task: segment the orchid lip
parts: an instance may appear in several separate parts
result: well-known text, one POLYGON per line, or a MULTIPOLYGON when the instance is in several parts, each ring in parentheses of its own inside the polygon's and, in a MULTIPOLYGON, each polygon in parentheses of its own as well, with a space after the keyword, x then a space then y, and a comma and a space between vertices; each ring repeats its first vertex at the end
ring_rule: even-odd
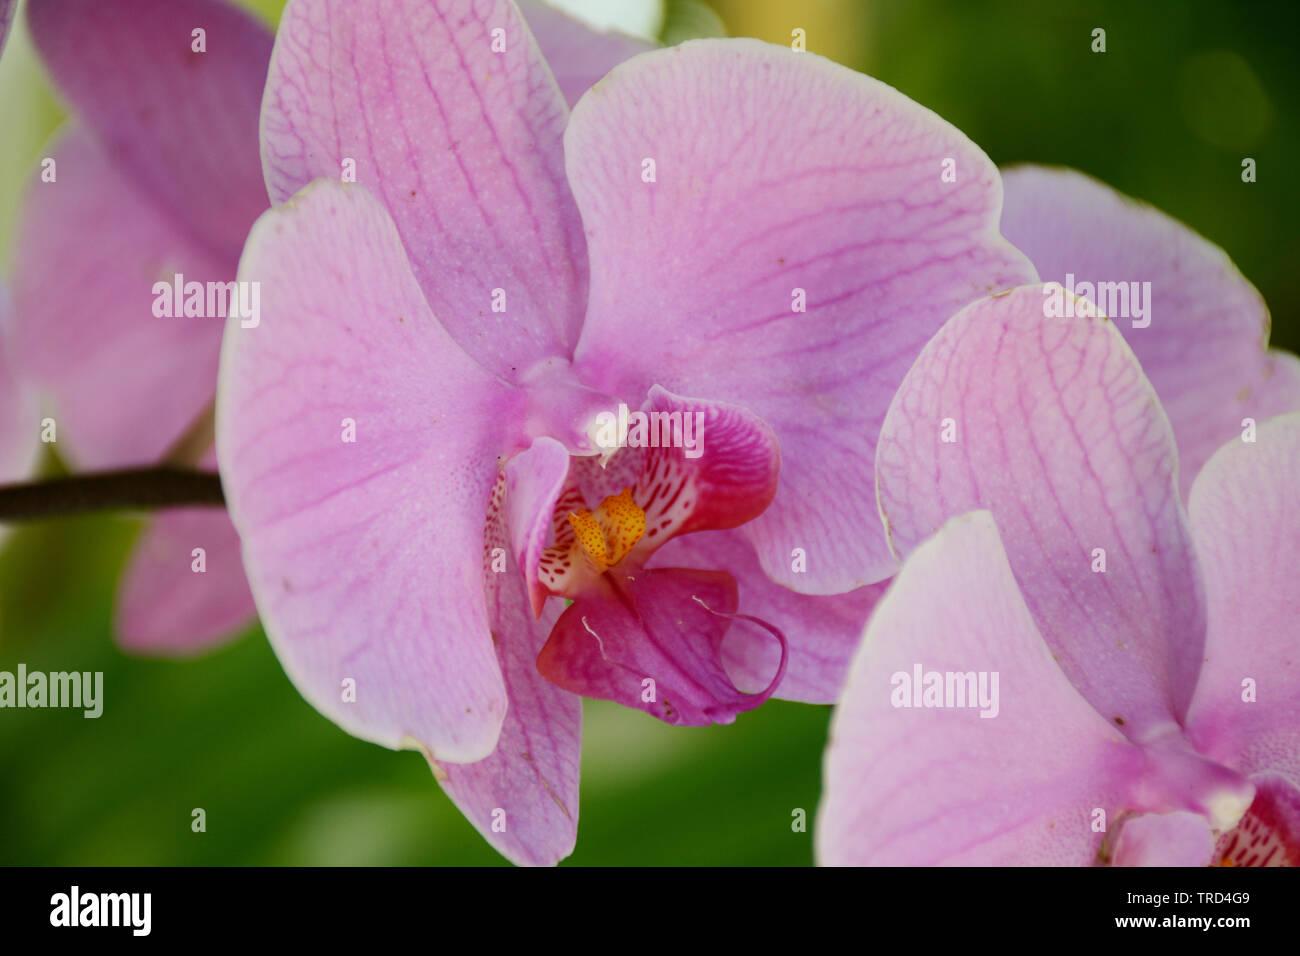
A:
MULTIPOLYGON (((518 526, 528 531, 514 542, 535 616, 548 597, 571 598, 537 658, 538 672, 557 686, 581 696, 610 700, 645 711, 670 724, 698 726, 733 722, 739 714, 761 705, 784 679, 790 647, 780 628, 740 611, 740 593, 736 577, 712 564, 648 568, 653 553, 670 539, 693 532, 737 527, 761 515, 773 498, 780 461, 776 438, 764 421, 740 406, 680 397, 654 385, 641 412, 649 420, 706 423, 715 439, 705 449, 671 440, 677 432, 660 433, 656 441, 620 443, 607 463, 592 455, 567 457, 553 438, 540 440, 526 453, 532 461, 512 466, 525 513, 518 526), (780 651, 774 674, 764 673, 764 688, 756 693, 740 690, 727 668, 723 644, 737 637, 749 652, 754 635, 739 634, 741 620, 775 637, 780 651)), ((534 387, 572 389, 564 367, 551 366, 530 377, 534 387)))
POLYGON ((710 613, 734 621, 747 621, 768 631, 778 640, 780 647, 780 659, 774 675, 765 687, 753 695, 766 700, 780 685, 786 671, 789 657, 789 641, 778 627, 756 616, 740 613, 729 614, 715 610, 698 597, 692 599, 710 613))
POLYGON ((1285 778, 1273 773, 1251 775, 1256 788, 1255 799, 1247 810, 1231 828, 1220 830, 1213 863, 1222 866, 1300 866, 1300 818, 1296 815, 1300 806, 1300 792, 1285 778))

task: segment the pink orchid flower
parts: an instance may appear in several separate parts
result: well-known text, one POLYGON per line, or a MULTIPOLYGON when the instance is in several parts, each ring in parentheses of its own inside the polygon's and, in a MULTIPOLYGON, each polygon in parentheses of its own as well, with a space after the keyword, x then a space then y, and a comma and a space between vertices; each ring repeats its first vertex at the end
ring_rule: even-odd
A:
POLYGON ((1300 553, 1300 413, 1241 430, 1200 469, 1185 508, 1179 490, 1176 436, 1151 384, 1112 320, 1099 316, 1045 317, 1043 287, 1031 286, 973 304, 956 315, 924 350, 891 403, 876 457, 879 500, 894 549, 907 560, 867 627, 831 731, 817 837, 818 859, 827 864, 1271 864, 1300 862, 1300 668, 1296 640, 1300 603, 1290 575, 1300 553))
MULTIPOLYGON (((28 16, 37 49, 77 117, 51 150, 56 180, 49 182, 45 167, 32 178, 20 224, 14 273, 19 326, 15 349, 57 422, 58 448, 75 469, 99 469, 158 463, 214 402, 222 326, 219 316, 181 316, 182 301, 173 302, 174 316, 156 315, 154 283, 226 283, 233 280, 247 230, 268 204, 258 149, 258 117, 272 45, 271 31, 246 14, 218 0, 31 0, 28 16)), ((224 511, 196 508, 169 510, 150 518, 123 572, 117 599, 116 628, 121 644, 132 651, 173 655, 200 652, 245 632, 256 616, 232 526, 224 511), (203 573, 196 573, 194 549, 203 548, 203 573)), ((563 14, 530 3, 544 29, 538 31, 550 54, 565 62, 564 90, 575 99, 613 64, 647 48, 645 43, 611 34, 594 34, 563 14)), ((216 467, 211 449, 197 464, 216 467)))
MULTIPOLYGON (((258 108, 272 41, 267 28, 231 6, 203 0, 144 0, 136 1, 31 0, 26 9, 33 40, 53 80, 77 115, 59 135, 27 189, 15 243, 14 292, 17 321, 16 353, 56 423, 57 449, 79 471, 151 464, 161 461, 213 402, 222 325, 218 318, 155 316, 154 282, 231 280, 246 231, 267 204, 256 148, 258 108), (195 52, 192 30, 204 29, 206 52, 195 52)), ((141 653, 187 653, 205 649, 244 631, 255 610, 238 557, 238 539, 224 511, 180 508, 150 517, 122 575, 117 596, 116 628, 122 646, 141 653), (193 572, 194 548, 204 548, 204 573, 193 572)), ((201 464, 214 467, 210 449, 201 464)))
POLYGON ((961 133, 895 91, 816 56, 746 40, 700 41, 631 58, 583 95, 572 113, 511 2, 293 2, 280 23, 262 114, 264 166, 275 207, 251 231, 239 277, 262 284, 263 321, 255 330, 228 324, 217 402, 217 444, 227 497, 264 627, 289 675, 312 704, 351 733, 388 746, 422 749, 445 790, 491 843, 515 862, 551 863, 571 852, 576 832, 581 695, 612 699, 675 723, 727 722, 773 693, 794 699, 833 701, 863 620, 896 562, 885 546, 851 529, 877 526, 870 470, 877 429, 894 389, 930 334, 968 300, 1034 278, 1032 266, 997 233, 1001 193, 996 168, 961 133), (701 452, 602 444, 599 421, 620 406, 703 421, 701 452))

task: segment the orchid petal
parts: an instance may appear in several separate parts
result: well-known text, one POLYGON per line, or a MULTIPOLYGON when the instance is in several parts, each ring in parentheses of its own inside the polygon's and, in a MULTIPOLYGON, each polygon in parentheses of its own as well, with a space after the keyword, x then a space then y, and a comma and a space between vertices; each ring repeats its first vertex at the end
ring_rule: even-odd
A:
POLYGON ((644 407, 653 428, 656 415, 683 418, 682 447, 663 447, 661 427, 658 447, 642 448, 637 501, 646 514, 646 543, 656 546, 668 538, 697 531, 744 526, 762 514, 776 496, 782 459, 776 438, 767 424, 744 408, 726 403, 685 398, 657 386, 652 387, 644 407), (694 449, 684 446, 690 430, 687 421, 694 423, 694 449))
MULTIPOLYGON (((1156 208, 1133 200, 1090 177, 1071 169, 1019 166, 1004 171, 1006 201, 1001 224, 1006 237, 1031 258, 1045 281, 1065 282, 1070 273, 1076 283, 1151 283, 1143 317, 1111 315, 1135 353, 1169 417, 1178 443, 1181 489, 1185 496, 1202 465, 1225 441, 1239 433, 1241 418, 1263 419, 1300 408, 1300 375, 1296 374, 1294 356, 1266 350, 1270 316, 1262 298, 1221 249, 1156 208)), ((1131 285, 1121 301, 1134 312, 1131 285)))
POLYGON ((582 226, 564 177, 561 135, 569 112, 523 19, 509 0, 297 0, 286 9, 278 33, 262 117, 263 164, 271 200, 280 202, 318 176, 339 180, 350 159, 357 179, 381 199, 392 216, 429 305, 455 341, 481 364, 511 380, 548 355, 568 355, 577 336, 588 279, 582 226))
MULTIPOLYGON (((848 666, 870 612, 889 582, 867 585, 841 595, 804 595, 774 582, 764 574, 751 545, 735 531, 708 531, 674 538, 655 554, 651 565, 713 569, 727 572, 738 581, 739 611, 766 621, 783 631, 789 643, 789 662, 785 677, 772 695, 778 699, 824 704, 837 702, 848 672, 848 666)), ((780 649, 774 642, 748 640, 748 634, 729 635, 723 644, 722 655, 726 672, 739 689, 753 693, 764 688, 779 663, 780 649)))
POLYGON ((569 106, 573 106, 583 94, 615 65, 633 56, 657 48, 653 43, 612 30, 597 31, 575 17, 540 0, 517 0, 517 4, 569 106))
POLYGON ((0 483, 21 480, 31 475, 40 452, 38 407, 35 396, 20 376, 12 354, 13 318, 8 292, 4 286, 0 284, 0 483))
POLYGON ((1260 424, 1252 442, 1235 439, 1224 446, 1205 464, 1192 488, 1189 504, 1191 524, 1205 580, 1208 619, 1205 660, 1187 721, 1190 737, 1204 753, 1247 773, 1273 771, 1300 788, 1300 597, 1294 573, 1300 565, 1300 413, 1291 413, 1260 424))
POLYGON ((1129 867, 1172 866, 1188 867, 1208 866, 1213 856, 1215 841, 1207 820, 1203 815, 1187 811, 1176 811, 1165 814, 1144 814, 1125 821, 1117 839, 1112 860, 1113 865, 1129 867))
MULTIPOLYGON (((1269 350, 1266 356, 1266 365, 1263 381, 1253 386, 1250 398, 1253 410, 1267 409, 1276 410, 1263 412, 1253 416, 1245 416, 1237 423, 1239 427, 1234 437, 1239 437, 1246 424, 1245 418, 1249 418, 1256 423, 1286 412, 1300 410, 1300 358, 1294 354, 1278 350, 1269 350)), ((1202 457, 1206 460, 1219 448, 1215 447, 1202 457)))
POLYGON ((693 726, 733 722, 737 714, 758 706, 768 698, 784 673, 785 653, 766 687, 757 694, 744 694, 733 685, 721 662, 721 646, 731 627, 747 628, 749 640, 772 640, 772 635, 756 636, 751 623, 735 624, 737 606, 736 583, 724 572, 657 568, 611 583, 612 572, 605 575, 606 593, 581 595, 560 617, 536 663, 540 672, 557 685, 584 696, 610 700, 642 710, 670 724, 693 726))
POLYGON ((775 429, 786 464, 774 505, 744 529, 770 578, 804 593, 838 593, 890 576, 896 565, 879 535, 870 477, 876 433, 892 394, 925 341, 961 306, 985 293, 1033 279, 1032 266, 996 232, 1001 200, 998 173, 986 156, 956 129, 886 85, 816 56, 750 40, 699 40, 642 55, 616 67, 576 108, 565 135, 567 168, 589 240, 592 259, 591 297, 574 362, 588 384, 612 394, 639 395, 656 382, 676 392, 706 395, 746 406, 775 429), (793 572, 789 556, 796 546, 807 552, 807 571, 793 572), (944 182, 948 160, 957 180, 944 182))
POLYGON ((235 259, 215 256, 117 167, 84 131, 73 129, 53 150, 58 178, 53 183, 32 179, 19 221, 14 266, 14 299, 18 321, 14 348, 26 374, 46 396, 58 429, 58 448, 80 468, 105 468, 155 463, 212 403, 222 332, 220 317, 155 316, 155 281, 172 286, 178 273, 188 282, 229 281, 237 269, 235 259))
POLYGON ((1128 779, 1142 768, 1142 753, 1083 701, 1054 662, 1020 594, 991 515, 979 512, 954 518, 912 552, 869 621, 831 728, 816 835, 818 861, 831 865, 1086 865, 1095 862, 1104 838, 1093 825, 1127 805, 1128 779), (920 707, 898 675, 911 679, 915 671, 963 674, 984 672, 996 713, 982 707, 920 707), (991 693, 996 672, 999 691, 991 693))
POLYGON ((381 205, 365 189, 322 181, 262 217, 254 227, 240 267, 240 280, 262 283, 262 321, 256 328, 228 322, 217 403, 217 447, 230 513, 243 542, 245 564, 265 629, 290 678, 317 709, 357 736, 393 747, 417 745, 435 761, 470 762, 492 753, 506 709, 505 690, 490 635, 481 563, 485 517, 499 458, 516 439, 503 434, 522 403, 461 352, 438 324, 415 283, 395 228, 381 205), (341 681, 355 679, 355 701, 340 700, 341 681))
POLYGON ((985 507, 995 515, 1014 573, 1041 633, 1070 680, 1105 718, 1115 720, 1134 739, 1165 731, 1184 713, 1200 665, 1204 628, 1202 594, 1186 518, 1175 482, 1177 456, 1172 433, 1152 388, 1113 323, 1099 317, 1046 318, 1043 309, 1060 287, 1027 286, 975 303, 953 317, 925 349, 900 388, 885 420, 877 456, 878 500, 895 548, 904 556, 954 514, 985 507))
MULTIPOLYGON (((254 219, 268 205, 258 159, 258 116, 272 43, 270 30, 234 5, 213 0, 29 0, 27 13, 33 39, 58 88, 66 95, 102 145, 143 190, 178 218, 178 224, 209 244, 216 255, 236 256, 254 219), (203 52, 195 51, 197 29, 205 30, 203 52)), ((92 237, 102 243, 105 233, 97 230, 92 237)))
POLYGON ((572 853, 577 833, 582 705, 580 697, 554 685, 537 671, 536 654, 559 612, 550 609, 535 625, 527 616, 519 619, 521 630, 502 633, 498 650, 510 704, 495 752, 476 764, 442 764, 442 786, 465 816, 498 851, 517 864, 552 865, 572 853), (540 631, 540 640, 526 640, 540 631))
POLYGON ((488 608, 494 640, 510 702, 496 751, 482 761, 469 764, 434 765, 442 787, 480 833, 502 854, 519 864, 550 865, 567 856, 575 845, 578 811, 582 699, 552 684, 537 671, 536 656, 559 615, 556 605, 546 609, 534 623, 518 566, 511 559, 503 573, 491 568, 492 547, 508 548, 508 519, 517 512, 508 500, 516 487, 501 481, 497 486, 505 492, 505 522, 500 511, 489 517, 485 570, 488 608))
POLYGON ((153 517, 136 543, 119 586, 116 628, 122 648, 132 653, 177 656, 199 653, 224 644, 241 633, 251 624, 256 612, 240 556, 238 537, 224 509, 198 508, 165 511, 153 517), (196 548, 202 548, 202 573, 196 572, 196 548))

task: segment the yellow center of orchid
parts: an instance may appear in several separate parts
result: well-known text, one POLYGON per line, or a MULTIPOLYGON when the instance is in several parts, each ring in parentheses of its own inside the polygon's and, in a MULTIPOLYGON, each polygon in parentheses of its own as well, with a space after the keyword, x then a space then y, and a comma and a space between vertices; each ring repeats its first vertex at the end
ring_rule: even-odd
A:
POLYGON ((603 572, 623 559, 644 534, 646 526, 645 512, 633 501, 630 488, 624 488, 619 495, 607 496, 594 512, 583 509, 571 513, 566 517, 576 534, 576 543, 598 572, 603 572))

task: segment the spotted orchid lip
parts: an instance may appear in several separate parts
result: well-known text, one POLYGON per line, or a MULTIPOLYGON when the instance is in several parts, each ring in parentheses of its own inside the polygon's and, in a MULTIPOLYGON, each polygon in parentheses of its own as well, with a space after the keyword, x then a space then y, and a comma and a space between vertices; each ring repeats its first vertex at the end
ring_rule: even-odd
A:
POLYGON ((507 465, 491 501, 489 535, 504 514, 511 516, 516 564, 525 577, 535 617, 543 613, 548 596, 567 598, 572 604, 556 622, 537 662, 542 673, 557 685, 584 696, 604 697, 644 710, 670 723, 728 722, 769 697, 783 679, 790 653, 782 629, 750 614, 739 614, 737 582, 718 570, 644 569, 653 553, 675 537, 703 529, 734 527, 762 513, 774 494, 780 459, 774 436, 761 420, 737 406, 677 397, 657 387, 651 390, 644 407, 652 420, 679 421, 697 415, 711 435, 707 450, 694 458, 665 431, 661 441, 623 445, 607 463, 588 456, 568 456, 557 441, 542 439, 507 465), (754 639, 740 632, 756 627, 768 632, 779 650, 775 671, 756 694, 739 690, 725 671, 723 638, 754 639))
POLYGON ((726 528, 741 525, 762 513, 775 493, 781 458, 773 434, 760 419, 738 406, 680 398, 656 386, 646 399, 645 412, 679 422, 686 416, 697 416, 711 437, 706 451, 697 458, 668 439, 681 434, 666 430, 665 441, 621 447, 607 462, 577 455, 570 459, 562 488, 538 506, 552 508, 551 544, 532 555, 516 554, 527 578, 535 615, 545 594, 573 598, 592 585, 593 579, 621 562, 633 569, 642 567, 657 549, 675 536, 707 528, 726 528), (600 502, 589 510, 587 502, 600 502))

